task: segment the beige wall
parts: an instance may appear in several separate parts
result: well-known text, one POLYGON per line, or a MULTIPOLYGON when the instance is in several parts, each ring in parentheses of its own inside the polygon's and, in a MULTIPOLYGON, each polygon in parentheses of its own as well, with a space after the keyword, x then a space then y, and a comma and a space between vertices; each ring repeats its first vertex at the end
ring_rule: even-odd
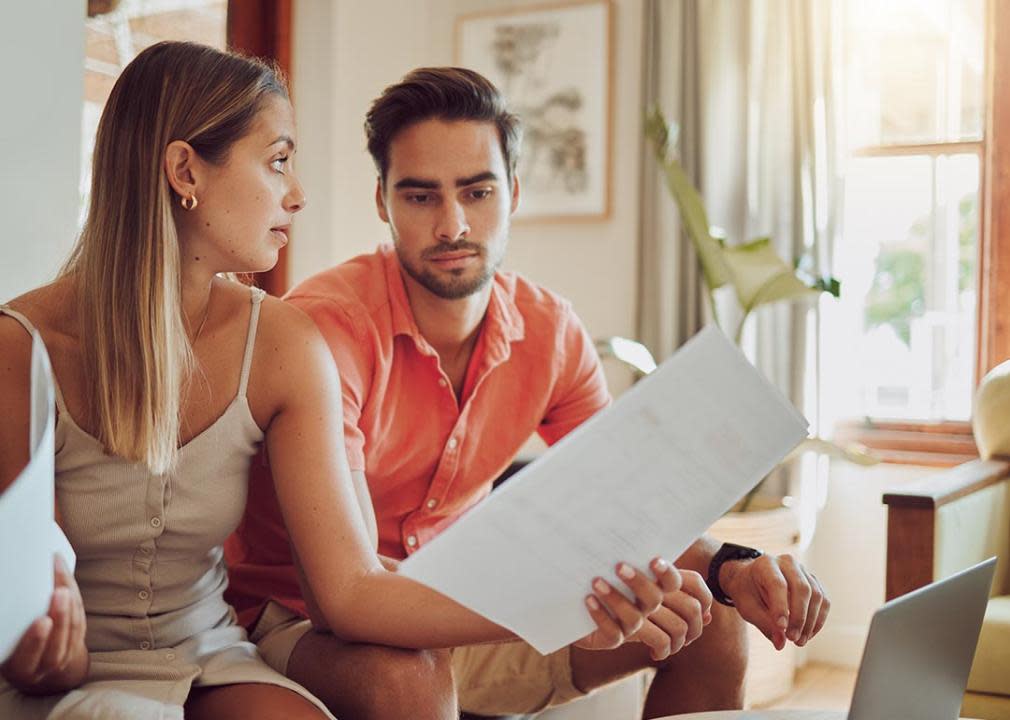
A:
POLYGON ((79 205, 84 39, 84 3, 61 0, 35 0, 4 7, 4 22, 0 24, 0 66, 6 68, 3 111, 0 115, 0 144, 4 149, 3 167, 0 171, 0 216, 4 217, 0 243, 0 303, 53 279, 75 240, 79 205), (45 60, 25 62, 26 58, 45 60))
MULTIPOLYGON (((296 6, 294 83, 302 149, 296 161, 309 195, 309 207, 298 219, 292 247, 292 282, 297 282, 324 267, 370 249, 389 235, 374 212, 374 169, 364 149, 362 122, 370 101, 387 85, 418 65, 452 63, 454 21, 459 14, 490 7, 508 7, 504 0, 419 0, 409 3, 387 0, 355 1, 301 0, 296 6)), ((641 171, 641 43, 644 1, 615 0, 612 31, 616 82, 613 107, 612 213, 606 222, 524 223, 514 226, 506 265, 570 298, 594 336, 635 335, 639 176, 641 171)), ((612 381, 620 385, 624 376, 618 371, 612 381)))

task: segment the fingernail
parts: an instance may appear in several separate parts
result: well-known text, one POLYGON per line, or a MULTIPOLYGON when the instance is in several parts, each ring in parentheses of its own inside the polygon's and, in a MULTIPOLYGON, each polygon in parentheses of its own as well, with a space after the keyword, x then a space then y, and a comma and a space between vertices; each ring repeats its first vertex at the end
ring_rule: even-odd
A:
POLYGON ((788 627, 788 617, 784 615, 780 616, 777 622, 778 627, 782 628, 783 630, 788 627))
POLYGON ((796 642, 799 638, 799 632, 795 630, 791 630, 787 632, 787 636, 791 641, 796 642))
POLYGON ((595 611, 600 609, 600 605, 596 598, 592 596, 587 596, 585 602, 589 608, 595 611))
POLYGON ((669 565, 667 561, 663 558, 656 558, 653 562, 654 569, 658 572, 663 572, 668 569, 669 565))
POLYGON ((710 613, 706 613, 703 617, 703 624, 707 625, 708 624, 712 621, 712 614, 710 613))
POLYGON ((603 579, 597 578, 593 584, 594 588, 600 593, 604 595, 610 593, 610 587, 603 579))
POLYGON ((635 572, 633 568, 625 563, 618 564, 618 575, 624 579, 629 580, 635 577, 635 572))

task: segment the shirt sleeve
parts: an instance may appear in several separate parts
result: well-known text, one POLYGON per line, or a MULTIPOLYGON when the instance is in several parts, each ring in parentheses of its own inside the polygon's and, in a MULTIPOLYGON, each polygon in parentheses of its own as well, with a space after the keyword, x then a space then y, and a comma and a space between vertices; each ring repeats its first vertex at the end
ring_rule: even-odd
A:
POLYGON ((545 416, 538 430, 541 437, 550 445, 554 444, 597 412, 607 406, 611 401, 601 363, 594 344, 585 327, 570 307, 566 305, 562 320, 559 324, 558 340, 560 347, 555 389, 545 416))
POLYGON ((368 396, 372 364, 372 346, 362 337, 363 333, 346 310, 339 304, 328 298, 296 295, 285 300, 309 315, 324 337, 339 371, 341 382, 345 449, 351 471, 365 471, 365 437, 359 426, 364 401, 368 396))

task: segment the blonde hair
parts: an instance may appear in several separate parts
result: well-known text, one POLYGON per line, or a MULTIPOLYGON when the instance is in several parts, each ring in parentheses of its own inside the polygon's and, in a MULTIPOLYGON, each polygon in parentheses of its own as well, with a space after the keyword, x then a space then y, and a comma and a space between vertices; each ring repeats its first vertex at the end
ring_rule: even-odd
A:
POLYGON ((170 471, 177 457, 183 392, 194 365, 181 305, 180 248, 171 204, 178 201, 163 170, 165 148, 174 140, 186 140, 204 160, 217 164, 225 162, 231 145, 248 132, 265 99, 271 95, 288 96, 280 72, 262 62, 193 43, 163 42, 145 49, 122 71, 105 106, 96 137, 90 204, 84 228, 60 276, 71 277, 76 285, 89 424, 108 453, 144 463, 157 475, 170 471))

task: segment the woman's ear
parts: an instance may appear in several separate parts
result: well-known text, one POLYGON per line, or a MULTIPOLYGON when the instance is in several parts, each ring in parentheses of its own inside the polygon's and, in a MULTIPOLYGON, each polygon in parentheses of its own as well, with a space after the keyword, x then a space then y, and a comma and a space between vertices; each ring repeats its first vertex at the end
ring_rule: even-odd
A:
POLYGON ((196 194, 198 167, 198 157, 195 151, 189 143, 179 140, 175 140, 168 144, 165 152, 164 167, 167 179, 173 191, 181 198, 189 198, 196 194))

